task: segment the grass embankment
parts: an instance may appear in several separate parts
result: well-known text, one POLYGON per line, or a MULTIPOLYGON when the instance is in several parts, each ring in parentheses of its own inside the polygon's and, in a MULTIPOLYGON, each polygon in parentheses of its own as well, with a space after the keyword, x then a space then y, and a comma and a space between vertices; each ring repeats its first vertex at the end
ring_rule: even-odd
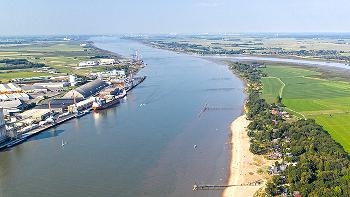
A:
POLYGON ((276 101, 278 96, 282 96, 282 103, 287 107, 293 111, 295 111, 297 116, 303 115, 307 118, 311 118, 315 119, 317 123, 323 126, 337 142, 341 144, 348 153, 350 153, 350 132, 348 128, 350 128, 350 83, 345 81, 340 81, 339 79, 325 78, 322 73, 306 69, 280 65, 269 65, 262 70, 269 76, 262 79, 263 87, 264 87, 262 96, 267 102, 271 103, 276 101))

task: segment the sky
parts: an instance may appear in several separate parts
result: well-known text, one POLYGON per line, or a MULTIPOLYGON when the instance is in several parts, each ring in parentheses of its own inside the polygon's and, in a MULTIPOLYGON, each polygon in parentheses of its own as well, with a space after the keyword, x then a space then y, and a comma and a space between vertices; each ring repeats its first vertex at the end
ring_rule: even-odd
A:
POLYGON ((122 33, 137 34, 178 33, 233 33, 256 32, 350 32, 350 22, 349 18, 350 0, 344 0, 170 0, 43 0, 0 0, 0 35, 32 35, 55 34, 118 34, 122 33))

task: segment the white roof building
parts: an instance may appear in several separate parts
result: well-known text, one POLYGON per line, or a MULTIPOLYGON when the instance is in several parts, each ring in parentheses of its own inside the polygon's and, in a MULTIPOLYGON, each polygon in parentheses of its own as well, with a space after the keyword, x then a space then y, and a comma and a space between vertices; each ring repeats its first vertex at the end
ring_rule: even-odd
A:
POLYGON ((69 82, 49 82, 47 83, 36 83, 32 85, 35 86, 40 86, 46 88, 61 88, 69 86, 69 82))
POLYGON ((5 123, 4 118, 3 108, 0 107, 0 142, 2 142, 6 140, 7 138, 6 127, 5 123))
POLYGON ((0 93, 8 93, 21 92, 22 90, 17 84, 13 83, 10 83, 6 84, 0 84, 0 93))
POLYGON ((98 62, 94 61, 83 61, 79 63, 79 67, 94 66, 98 65, 98 62))
POLYGON ((99 62, 100 65, 109 65, 117 63, 116 62, 116 60, 114 59, 100 59, 99 62))

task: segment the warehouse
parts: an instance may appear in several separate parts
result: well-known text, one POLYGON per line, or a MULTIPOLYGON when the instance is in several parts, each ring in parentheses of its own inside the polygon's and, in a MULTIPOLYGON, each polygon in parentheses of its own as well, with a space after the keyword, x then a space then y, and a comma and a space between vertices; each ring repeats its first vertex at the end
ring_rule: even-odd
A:
POLYGON ((46 88, 61 88, 68 87, 70 85, 69 82, 50 82, 46 83, 36 83, 32 85, 35 86, 40 86, 46 88))
POLYGON ((11 113, 23 111, 27 106, 27 104, 23 101, 19 99, 15 100, 7 101, 0 101, 0 106, 4 109, 4 113, 6 114, 10 114, 11 113))
POLYGON ((0 94, 0 101, 6 101, 17 100, 19 99, 24 100, 26 101, 30 99, 29 95, 24 93, 14 93, 12 94, 0 94))
POLYGON ((97 79, 96 79, 81 86, 75 89, 70 91, 64 95, 64 98, 83 98, 85 99, 96 94, 103 89, 108 86, 110 86, 105 82, 101 80, 97 79))
POLYGON ((82 100, 81 98, 76 98, 76 101, 73 100, 75 99, 69 98, 57 98, 49 101, 46 101, 42 104, 35 107, 35 109, 49 109, 49 103, 50 101, 50 106, 51 110, 55 111, 56 112, 63 112, 67 110, 69 105, 73 105, 76 102, 78 102, 82 100))
POLYGON ((24 92, 27 93, 47 93, 48 89, 42 86, 28 85, 23 86, 21 87, 24 92))
POLYGON ((23 90, 16 84, 14 83, 9 83, 7 84, 0 84, 0 93, 3 94, 19 93, 23 90))

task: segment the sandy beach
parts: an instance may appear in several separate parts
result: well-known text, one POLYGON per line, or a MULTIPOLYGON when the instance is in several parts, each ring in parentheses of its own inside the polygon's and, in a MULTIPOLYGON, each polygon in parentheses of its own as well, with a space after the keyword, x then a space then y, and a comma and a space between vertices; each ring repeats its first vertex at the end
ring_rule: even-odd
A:
MULTIPOLYGON (((230 141, 231 145, 231 158, 229 172, 228 185, 236 185, 247 184, 259 180, 264 180, 264 175, 256 173, 260 169, 265 162, 264 157, 255 155, 249 151, 250 142, 247 133, 247 127, 249 124, 249 122, 244 114, 232 122, 231 127, 231 137, 230 141)), ((223 193, 223 197, 253 196, 256 191, 264 185, 264 182, 262 185, 254 186, 232 186, 225 189, 223 193)))

